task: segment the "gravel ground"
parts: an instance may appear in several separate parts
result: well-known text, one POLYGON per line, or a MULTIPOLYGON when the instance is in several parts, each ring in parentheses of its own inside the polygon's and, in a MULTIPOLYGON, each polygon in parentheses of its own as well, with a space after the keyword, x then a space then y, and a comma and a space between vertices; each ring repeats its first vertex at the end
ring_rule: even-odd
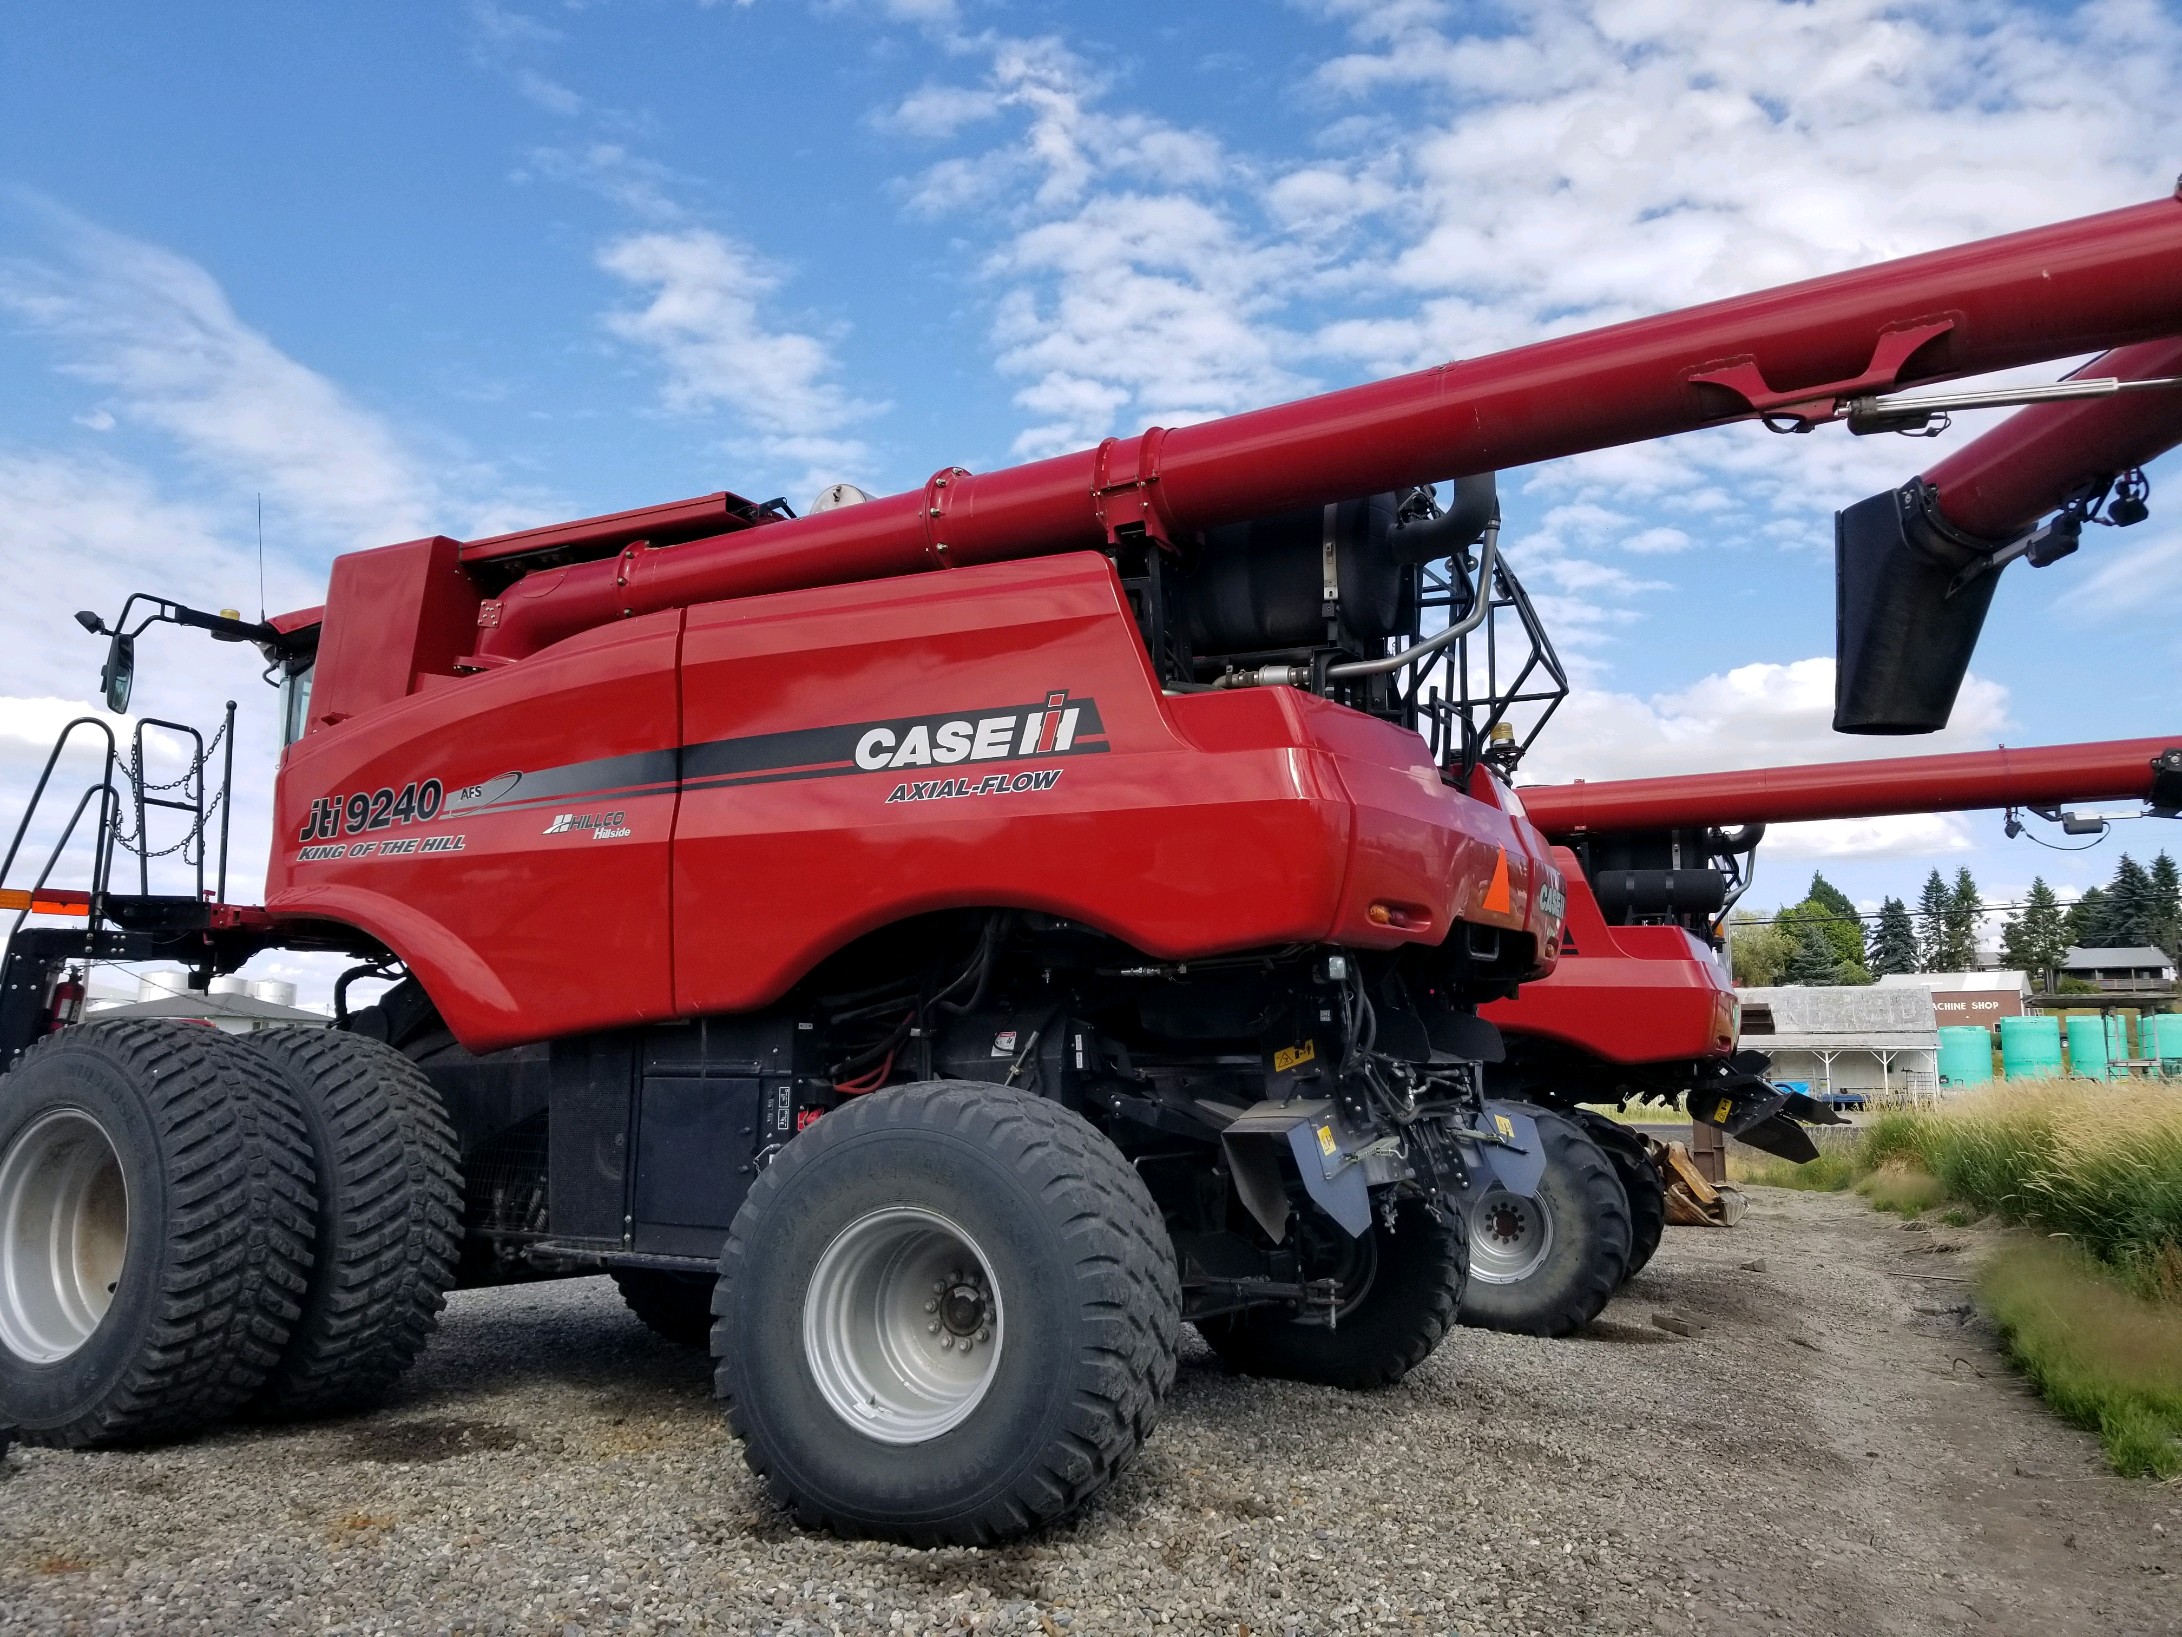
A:
POLYGON ((2182 1489, 2122 1481, 2102 1471, 2093 1439, 2060 1426, 2010 1377, 1962 1306, 1969 1233, 1904 1227, 1845 1198, 1756 1190, 1751 1214, 1737 1230, 1672 1230, 1657 1261, 1583 1338, 1556 1343, 1459 1332, 1401 1387, 1368 1396, 1235 1380, 1193 1346, 1163 1426, 1131 1472, 1081 1519, 1033 1543, 995 1551, 920 1552, 801 1534, 767 1508, 709 1399, 706 1363, 643 1332, 602 1279, 458 1294, 439 1338, 387 1411, 291 1430, 230 1430, 185 1446, 102 1456, 18 1450, 0 1470, 0 1632, 128 1632, 851 1633, 1351 1633, 2182 1633, 2182 1489))

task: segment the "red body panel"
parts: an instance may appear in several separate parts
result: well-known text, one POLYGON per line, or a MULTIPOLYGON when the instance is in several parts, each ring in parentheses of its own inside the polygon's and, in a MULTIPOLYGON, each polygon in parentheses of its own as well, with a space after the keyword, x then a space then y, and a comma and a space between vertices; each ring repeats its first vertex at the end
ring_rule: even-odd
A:
MULTIPOLYGON (((1930 468, 1923 476, 1938 492, 1941 512, 1956 528, 1995 541, 2005 541, 2032 527, 2082 485, 2146 463, 2182 441, 2182 389, 2034 406, 2021 410, 1930 468)), ((2168 338, 2108 352, 2073 372, 2073 377, 2142 380, 2182 376, 2182 339, 2168 338)))
POLYGON ((1644 779, 1523 787, 1519 793, 1530 820, 1555 840, 1582 833, 1819 820, 2148 797, 2152 791, 2155 758, 2182 741, 2179 733, 2171 737, 1886 759, 1644 779))
POLYGON ((414 695, 355 721, 322 729, 289 747, 278 781, 265 907, 277 917, 327 919, 360 928, 403 956, 464 1043, 502 1043, 666 1017, 672 1013, 669 949, 669 848, 677 796, 671 783, 647 793, 608 793, 571 805, 624 811, 629 836, 596 843, 589 834, 544 833, 566 804, 454 810, 461 789, 508 773, 657 750, 677 743, 680 613, 667 613, 589 634, 512 672, 414 695), (445 795, 434 819, 309 839, 314 801, 407 788, 438 779, 445 795), (459 838, 459 850, 424 851, 459 838))
POLYGON ((549 570, 511 588, 479 642, 481 654, 509 660, 627 614, 708 601, 1102 546, 1115 530, 1134 527, 1176 542, 1203 528, 1471 473, 1517 466, 1768 413, 1830 414, 1842 397, 2064 357, 2182 333, 2182 200, 2172 198, 1556 339, 1266 409, 1108 442, 1094 449, 979 476, 950 467, 919 490, 718 537, 549 570))
POLYGON ((1547 851, 1532 826, 1442 783, 1419 737, 1289 688, 1163 696, 1110 563, 1090 553, 987 567, 914 584, 866 582, 635 618, 298 742, 282 772, 267 907, 279 916, 339 919, 375 934, 415 970, 460 1040, 475 1049, 658 1018, 746 1009, 775 999, 818 960, 863 932, 933 908, 1017 906, 1082 921, 1156 957, 1180 959, 1302 941, 1376 947, 1439 942, 1456 919, 1532 932, 1549 956, 1560 928, 1537 902, 1547 851), (352 837, 307 843, 314 799, 414 784, 433 776, 448 792, 437 816, 352 837), (1506 853, 1508 907, 1481 902, 1506 853), (423 838, 460 835, 461 852, 423 853, 423 838), (389 856, 385 838, 420 844, 389 856))
POLYGON ((1612 1062, 1634 1064, 1725 1056, 1735 1049, 1739 1017, 1732 985, 1711 952, 1683 929, 1672 926, 1614 926, 1607 924, 1573 853, 1557 846, 1552 854, 1568 885, 1567 919, 1561 958, 1550 976, 1523 985, 1517 997, 1480 1007, 1480 1015, 1509 1032, 1548 1039, 1612 1062))

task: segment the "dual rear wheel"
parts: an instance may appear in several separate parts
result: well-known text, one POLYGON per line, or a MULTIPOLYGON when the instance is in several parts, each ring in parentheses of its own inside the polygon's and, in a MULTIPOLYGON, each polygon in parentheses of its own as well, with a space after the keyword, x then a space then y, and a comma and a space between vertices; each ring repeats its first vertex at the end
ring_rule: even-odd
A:
POLYGON ((429 1086, 409 1062, 381 1045, 324 1030, 284 1030, 244 1040, 193 1024, 148 1021, 88 1024, 38 1042, 0 1084, 0 1421, 32 1443, 92 1447, 178 1436, 235 1414, 289 1416, 358 1408, 380 1397, 421 1348, 451 1282, 460 1204, 453 1139, 429 1086))

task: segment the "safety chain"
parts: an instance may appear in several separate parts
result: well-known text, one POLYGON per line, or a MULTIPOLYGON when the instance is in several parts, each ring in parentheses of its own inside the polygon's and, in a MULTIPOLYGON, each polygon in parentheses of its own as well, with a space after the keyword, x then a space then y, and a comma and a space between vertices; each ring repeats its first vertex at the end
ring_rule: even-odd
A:
POLYGON ((224 721, 211 740, 195 758, 193 764, 174 780, 163 783, 151 783, 143 778, 141 768, 134 766, 130 769, 132 785, 138 793, 147 794, 172 790, 184 785, 192 778, 202 774, 228 731, 228 724, 224 721))
MULTIPOLYGON (((164 849, 152 852, 143 852, 144 835, 131 836, 123 833, 117 823, 114 833, 115 842, 124 852, 150 860, 169 856, 201 841, 207 826, 226 798, 227 792, 223 789, 216 792, 190 828, 179 841, 164 849)), ((173 788, 165 786, 148 788, 173 788)))

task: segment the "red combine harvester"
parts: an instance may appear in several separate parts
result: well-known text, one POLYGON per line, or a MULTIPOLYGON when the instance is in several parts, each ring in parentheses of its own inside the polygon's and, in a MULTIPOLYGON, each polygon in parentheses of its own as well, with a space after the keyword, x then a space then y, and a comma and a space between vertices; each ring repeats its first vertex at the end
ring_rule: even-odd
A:
MULTIPOLYGON (((1670 1148, 1580 1105, 1684 1102, 1694 1117, 1798 1164, 1817 1155, 1800 1122, 1833 1123, 1832 1110, 1770 1083, 1764 1053, 1736 1051, 1736 1003, 1718 951, 1724 917, 1745 888, 1765 822, 2016 804, 2049 811, 2059 802, 2129 796, 2174 805, 2174 766, 2153 755, 2161 746, 2130 744, 1524 790, 1530 815, 1549 835, 1572 889, 1557 971, 1481 1012, 1507 1037, 1507 1062, 1490 1073, 1495 1090, 1545 1112, 1546 1177, 1531 1200, 1489 1191, 1473 1208, 1465 1323, 1554 1336, 1581 1328, 1653 1254, 1670 1209, 1692 1220, 1721 1220, 1707 1186, 1670 1148), (1611 1163, 1618 1193, 1570 1125, 1611 1163), (1629 1224, 1627 1256, 1618 1254, 1623 1207, 1629 1224)), ((1943 409, 2028 400, 2030 405, 1902 488, 1853 507, 1839 518, 1839 728, 1923 732, 1945 724, 2001 568, 2019 556, 2040 567, 2072 552, 2087 520, 2127 527, 2148 515, 2143 465, 2182 439, 2182 342, 2165 339, 2108 352, 2055 387, 1907 398, 1851 411, 1858 430, 1934 430, 1943 409)), ((1465 719, 1492 742, 1485 758, 1509 778, 1566 689, 1551 648, 1516 587, 1503 599, 1523 617, 1533 662, 1465 719), (1530 735, 1518 743, 1506 713, 1526 705, 1530 735)))
POLYGON ((1721 950, 1724 917, 1750 883, 1757 848, 1769 823, 1992 809, 2024 809, 2060 822, 2064 804, 2140 799, 2158 817, 2182 814, 2182 734, 2172 737, 1524 788, 1517 794, 1570 885, 1560 958, 1552 974, 1479 1009, 1505 1039, 1505 1062, 1487 1071, 1495 1094, 1578 1124, 1612 1163, 1628 1204, 1632 1248, 1623 1264, 1612 1258, 1612 1235, 1570 1231, 1567 1219, 1602 1213, 1597 1183, 1548 1141, 1546 1174, 1532 1199, 1489 1192, 1472 1207, 1470 1280, 1461 1314, 1467 1323, 1539 1334, 1567 1334, 1594 1318, 1613 1290, 1650 1260, 1667 1219, 1668 1161, 1662 1145, 1584 1105, 1684 1105, 1690 1117, 1798 1164, 1818 1155, 1801 1122, 1835 1123, 1827 1106, 1770 1083, 1765 1054, 1737 1049, 1738 1009, 1721 950))
POLYGON ((135 597, 109 627, 108 702, 125 706, 141 631, 162 619, 259 645, 283 674, 285 741, 263 907, 203 889, 206 770, 157 797, 114 746, 75 814, 92 816, 88 883, 64 895, 41 872, 16 907, 81 910, 81 924, 18 929, 0 975, 1 1419, 50 1444, 174 1434, 238 1410, 286 1415, 367 1401, 415 1354, 450 1277, 611 1270, 649 1323, 711 1337, 730 1420, 776 1495, 809 1522, 911 1541, 995 1541, 1065 1513, 1109 1482, 1155 1424, 1186 1317, 1236 1369, 1355 1386, 1395 1380, 1432 1350, 1459 1305, 1472 1207, 1488 1188, 1530 1198, 1546 1163, 1534 1120, 1481 1097, 1497 1034, 1475 1009, 1552 970, 1565 887, 1441 673, 1496 600, 1495 468, 1757 416, 1799 426, 1839 418, 1889 389, 2182 333, 2182 201, 2168 199, 979 476, 947 467, 914 492, 793 515, 727 494, 481 541, 421 540, 337 559, 324 607, 257 624, 135 597), (335 1031, 238 1043, 199 1029, 69 1023, 81 962, 171 958, 205 982, 270 947, 345 951, 396 987, 335 1031), (113 861, 150 800, 189 810, 201 891, 124 890, 113 861))

